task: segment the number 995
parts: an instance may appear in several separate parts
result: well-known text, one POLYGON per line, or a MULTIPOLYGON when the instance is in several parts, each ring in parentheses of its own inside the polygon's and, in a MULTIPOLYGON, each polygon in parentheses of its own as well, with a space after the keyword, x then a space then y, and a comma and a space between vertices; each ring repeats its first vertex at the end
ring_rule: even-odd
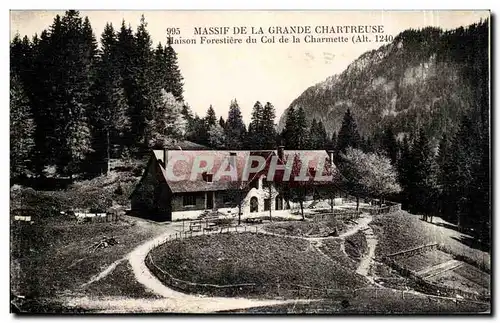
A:
POLYGON ((166 31, 167 35, 179 35, 180 33, 180 28, 174 27, 170 28, 167 28, 166 31))

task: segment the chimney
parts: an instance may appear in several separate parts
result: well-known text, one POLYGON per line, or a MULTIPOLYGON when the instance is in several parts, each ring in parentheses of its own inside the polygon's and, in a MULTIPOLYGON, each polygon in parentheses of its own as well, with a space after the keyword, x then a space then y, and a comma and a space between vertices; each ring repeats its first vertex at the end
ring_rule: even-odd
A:
POLYGON ((284 159, 284 152, 285 146, 283 145, 279 145, 277 151, 278 157, 280 161, 283 161, 284 159))
POLYGON ((165 147, 163 150, 163 163, 165 170, 166 168, 168 155, 168 151, 165 147))
POLYGON ((230 152, 229 161, 229 165, 234 168, 236 167, 236 152, 230 152))
POLYGON ((333 170, 334 164, 334 150, 327 150, 328 156, 329 156, 330 164, 333 170))

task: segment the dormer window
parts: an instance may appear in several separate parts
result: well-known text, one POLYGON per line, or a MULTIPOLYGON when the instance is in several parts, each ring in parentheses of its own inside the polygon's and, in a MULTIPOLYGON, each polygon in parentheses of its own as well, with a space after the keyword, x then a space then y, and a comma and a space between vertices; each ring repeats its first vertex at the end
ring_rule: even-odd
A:
POLYGON ((202 175, 203 180, 207 182, 208 183, 212 183, 213 178, 213 174, 210 174, 206 172, 205 171, 202 175))

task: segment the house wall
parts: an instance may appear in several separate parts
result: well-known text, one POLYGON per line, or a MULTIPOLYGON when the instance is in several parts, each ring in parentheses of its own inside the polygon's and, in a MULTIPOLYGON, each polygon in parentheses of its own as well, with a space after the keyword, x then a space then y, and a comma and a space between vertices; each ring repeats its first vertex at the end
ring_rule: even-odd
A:
POLYGON ((196 192, 195 205, 184 206, 183 203, 183 196, 187 194, 177 193, 172 196, 172 210, 173 212, 186 211, 201 211, 205 210, 205 192, 196 192))
MULTIPOLYGON (((224 197, 227 193, 224 191, 218 191, 214 192, 198 192, 196 198, 196 204, 192 206, 183 206, 183 193, 174 194, 172 198, 172 221, 187 219, 197 219, 206 209, 206 193, 214 193, 214 208, 222 215, 229 217, 236 217, 238 214, 238 207, 236 203, 228 203, 224 204, 224 197)), ((271 202, 270 204, 272 212, 276 212, 276 197, 280 195, 273 184, 271 184, 271 193, 269 193, 269 188, 263 186, 263 176, 259 180, 258 189, 254 187, 249 190, 243 200, 241 205, 242 217, 249 217, 265 212, 264 207, 265 199, 271 197, 271 202), (258 204, 258 212, 250 212, 251 202, 252 197, 257 198, 258 204)), ((313 201, 313 195, 312 193, 307 196, 303 204, 305 209, 314 203, 319 205, 315 207, 326 208, 330 208, 330 199, 326 199, 319 204, 318 203, 318 201, 313 201)), ((288 202, 291 209, 300 209, 299 203, 288 202)), ((334 200, 336 204, 342 204, 342 198, 334 200)), ((283 199, 283 209, 286 209, 286 203, 283 199)))
POLYGON ((131 205, 132 213, 142 217, 160 221, 167 221, 171 220, 171 208, 170 203, 171 193, 166 183, 158 181, 162 176, 161 172, 154 156, 149 161, 146 170, 131 197, 131 205))
MULTIPOLYGON (((175 194, 172 199, 172 220, 195 219, 201 215, 205 210, 205 192, 198 192, 196 199, 196 205, 192 206, 183 206, 183 194, 175 194)), ((259 180, 259 189, 253 188, 247 193, 242 202, 241 209, 243 214, 248 215, 250 214, 250 202, 252 197, 256 197, 258 201, 258 212, 264 212, 264 200, 270 196, 271 196, 271 207, 272 211, 276 210, 275 199, 278 194, 278 192, 272 184, 271 187, 271 195, 269 195, 269 189, 263 187, 263 180, 262 176, 259 180)), ((238 216, 238 206, 234 203, 228 203, 224 204, 224 195, 228 193, 224 191, 216 191, 214 198, 214 208, 220 213, 227 216, 238 216)), ((286 205, 283 202, 283 207, 286 205)))
POLYGON ((151 157, 148 163, 146 170, 131 197, 131 205, 132 211, 137 212, 142 212, 156 208, 155 207, 155 188, 159 183, 159 182, 156 176, 155 164, 151 157))

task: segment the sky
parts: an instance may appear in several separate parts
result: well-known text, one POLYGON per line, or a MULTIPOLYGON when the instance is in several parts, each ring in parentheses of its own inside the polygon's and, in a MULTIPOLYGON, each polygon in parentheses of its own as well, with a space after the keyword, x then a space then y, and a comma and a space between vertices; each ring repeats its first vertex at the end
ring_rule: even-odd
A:
MULTIPOLYGON (((212 105, 218 116, 227 117, 227 112, 232 99, 237 99, 243 115, 244 121, 248 124, 253 106, 256 101, 263 103, 270 102, 275 106, 277 115, 276 122, 290 103, 309 87, 335 74, 341 73, 349 64, 366 51, 378 48, 387 43, 373 42, 359 43, 308 43, 240 44, 178 44, 173 46, 178 54, 178 63, 184 79, 184 99, 198 115, 204 116, 208 107, 212 105)), ((271 27, 307 26, 383 25, 384 35, 395 37, 398 33, 406 29, 433 26, 450 29, 471 24, 489 16, 487 11, 284 11, 96 11, 80 11, 81 17, 88 16, 98 40, 106 23, 110 21, 117 30, 123 19, 135 30, 143 13, 155 47, 161 41, 164 45, 167 39, 166 28, 179 28, 181 38, 193 38, 194 27, 218 27, 227 26, 231 28, 242 26, 267 29, 271 27)), ((11 11, 11 38, 17 33, 31 37, 50 26, 56 14, 64 15, 64 11, 11 11)), ((313 35, 317 37, 334 35, 313 35)), ((207 36, 213 38, 223 36, 207 36)))

